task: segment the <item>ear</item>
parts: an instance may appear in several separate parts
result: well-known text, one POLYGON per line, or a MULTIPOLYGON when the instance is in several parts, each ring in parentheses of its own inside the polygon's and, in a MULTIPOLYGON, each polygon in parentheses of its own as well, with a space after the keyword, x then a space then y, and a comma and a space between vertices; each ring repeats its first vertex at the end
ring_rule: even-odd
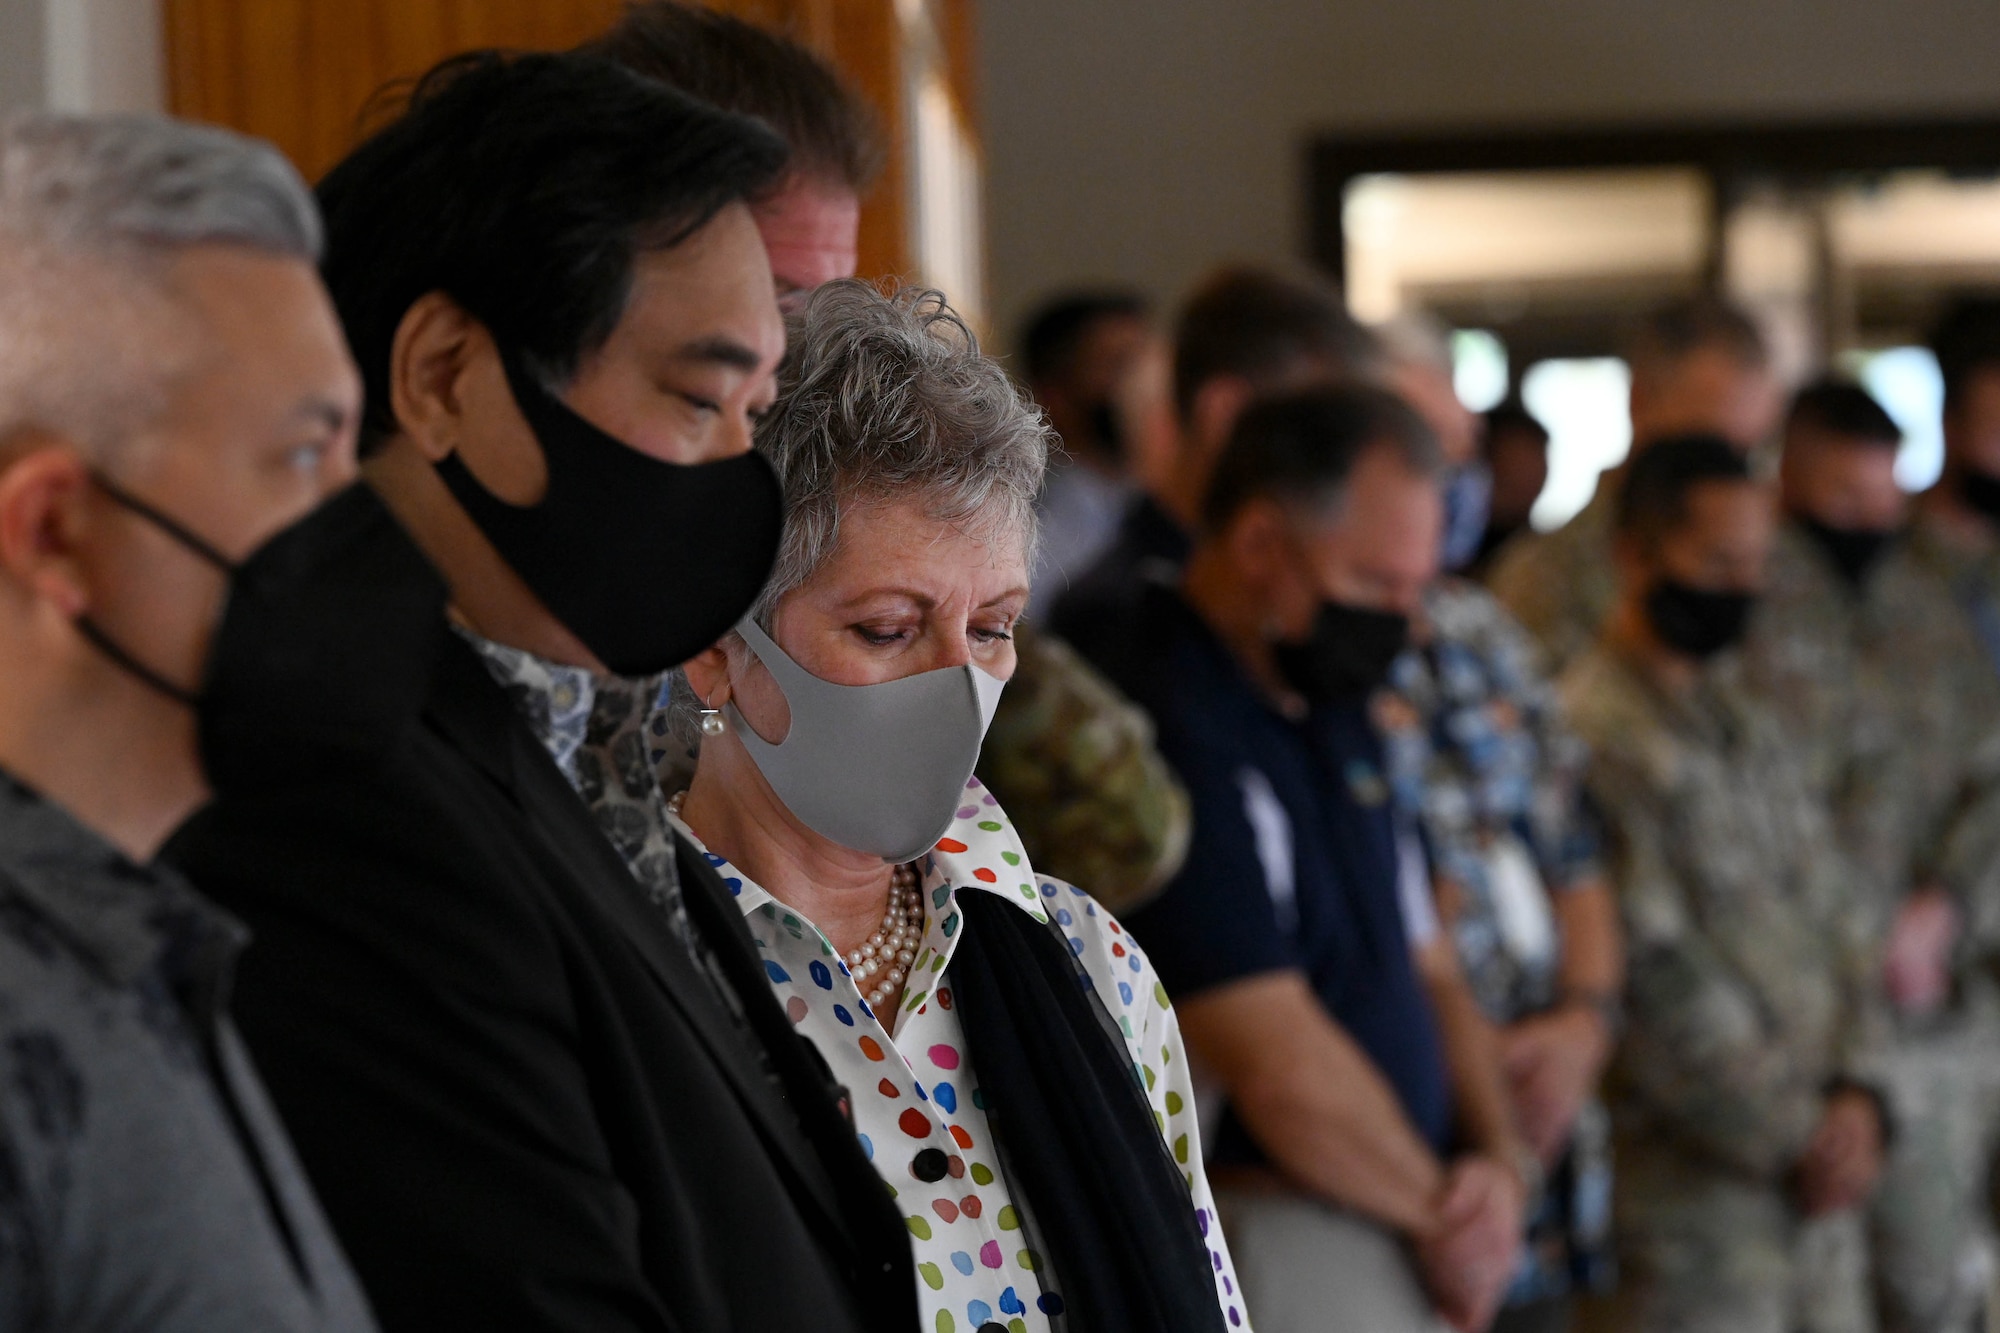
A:
POLYGON ((490 340, 483 327, 448 295, 433 291, 419 298, 406 312, 398 326, 390 352, 389 385, 391 408, 399 428, 428 460, 438 462, 453 452, 464 437, 463 379, 477 347, 490 340))
POLYGON ((0 443, 0 457, 15 457, 0 472, 0 577, 19 588, 27 597, 42 600, 73 621, 90 609, 90 592, 80 548, 90 520, 87 503, 91 486, 89 471, 80 454, 52 436, 0 443))
POLYGON ((1250 381, 1241 376, 1224 374, 1214 377, 1199 387, 1190 406, 1189 421, 1194 439, 1207 454, 1209 463, 1218 456, 1237 419, 1249 404, 1255 392, 1250 381))
POLYGON ((719 708, 730 699, 730 677, 728 655, 724 645, 733 637, 732 633, 684 663, 682 669, 695 694, 709 708, 719 708))
POLYGON ((1284 512, 1276 502, 1266 497, 1259 497, 1246 502, 1223 532, 1222 541, 1247 590, 1263 597, 1282 575, 1288 555, 1289 527, 1284 512))
POLYGON ((1612 554, 1620 586, 1631 593, 1650 580, 1653 562, 1647 550, 1637 537, 1621 534, 1614 538, 1612 554))

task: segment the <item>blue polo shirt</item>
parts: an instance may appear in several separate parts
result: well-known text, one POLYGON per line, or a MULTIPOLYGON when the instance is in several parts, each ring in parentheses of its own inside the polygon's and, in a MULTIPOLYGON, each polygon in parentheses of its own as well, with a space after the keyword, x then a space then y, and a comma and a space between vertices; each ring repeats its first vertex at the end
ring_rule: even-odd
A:
MULTIPOLYGON (((1415 968, 1399 895, 1399 850, 1379 740, 1362 704, 1317 709, 1303 721, 1288 720, 1267 702, 1216 637, 1175 592, 1158 586, 1148 589, 1118 653, 1105 655, 1099 665, 1154 715, 1161 750, 1188 787, 1195 815, 1188 863, 1156 900, 1125 918, 1172 994, 1183 997, 1244 977, 1282 970, 1302 972, 1329 1013, 1384 1074, 1417 1132, 1441 1154, 1449 1147, 1452 1117, 1449 1078, 1435 1016, 1415 968)), ((1265 1157, 1231 1113, 1211 1154, 1212 1162, 1262 1162, 1265 1157)))

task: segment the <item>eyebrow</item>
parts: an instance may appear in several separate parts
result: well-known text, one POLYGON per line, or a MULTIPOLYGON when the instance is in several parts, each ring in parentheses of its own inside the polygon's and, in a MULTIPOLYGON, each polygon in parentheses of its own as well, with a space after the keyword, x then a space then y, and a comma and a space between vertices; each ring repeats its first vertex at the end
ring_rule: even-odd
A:
POLYGON ((353 414, 346 405, 332 398, 315 397, 299 401, 290 412, 291 418, 308 420, 336 431, 345 429, 352 419, 353 414))
POLYGON ((717 335, 696 340, 682 346, 676 353, 676 359, 717 364, 746 372, 754 372, 763 366, 763 358, 749 346, 724 335, 717 335))
MULTIPOLYGON (((861 602, 880 597, 891 596, 907 598, 926 611, 936 608, 936 599, 927 594, 912 588, 900 587, 879 587, 868 589, 843 603, 843 609, 850 608, 861 602)), ((1017 586, 1001 593, 981 603, 978 609, 987 609, 1012 599, 1026 600, 1030 590, 1025 586, 1017 586)))

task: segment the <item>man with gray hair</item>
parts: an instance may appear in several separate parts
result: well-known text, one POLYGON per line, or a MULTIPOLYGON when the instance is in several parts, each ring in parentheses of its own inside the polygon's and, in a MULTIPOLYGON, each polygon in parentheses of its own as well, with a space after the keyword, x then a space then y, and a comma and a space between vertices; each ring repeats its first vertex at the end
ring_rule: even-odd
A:
POLYGON ((209 794, 198 748, 196 704, 210 685, 218 625, 242 561, 352 478, 360 385, 314 265, 321 235, 316 210, 299 177, 268 144, 159 117, 35 117, 0 127, 0 1189, 0 1329, 232 1331, 373 1329, 366 1303, 267 1102, 225 1008, 242 928, 151 858, 164 838, 209 794))

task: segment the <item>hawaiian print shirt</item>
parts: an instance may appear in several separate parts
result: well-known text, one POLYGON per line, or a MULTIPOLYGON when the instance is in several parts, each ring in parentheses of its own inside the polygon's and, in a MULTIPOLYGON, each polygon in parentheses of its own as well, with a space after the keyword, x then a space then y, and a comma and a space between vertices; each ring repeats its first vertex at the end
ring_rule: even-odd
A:
POLYGON ((648 741, 664 730, 666 676, 628 679, 596 675, 584 668, 553 662, 515 648, 466 634, 498 683, 507 691, 555 763, 590 808, 602 831, 624 858, 647 895, 666 916, 677 937, 694 950, 697 942, 687 914, 663 797, 654 769, 658 747, 648 741))
POLYGON ((993 892, 1044 922, 1053 915, 1121 1030, 1144 1081, 1162 1134, 1185 1173, 1214 1264, 1219 1303, 1232 1330, 1249 1326, 1205 1174, 1195 1117, 1193 1084, 1175 1013, 1147 958, 1114 918, 1078 888, 1033 874, 1016 833, 992 796, 973 778, 954 824, 920 866, 925 908, 924 934, 899 1011, 886 1019, 868 1006, 838 953, 813 924, 778 901, 723 857, 704 852, 741 904, 775 990, 799 1030, 815 1043, 853 1099, 852 1113, 862 1144, 903 1208, 915 1249, 926 1333, 971 1333, 996 1323, 1013 1333, 1062 1329, 1063 1299, 1040 1281, 1040 1258, 1028 1246, 1020 1210, 1000 1169, 982 1094, 953 1005, 950 964, 962 918, 954 905, 960 892, 993 892), (935 1185, 923 1183, 913 1158, 930 1150, 944 1154, 948 1171, 935 1185))
POLYGON ((1394 664, 1387 688, 1372 709, 1383 740, 1397 808, 1420 829, 1440 887, 1443 911, 1473 991, 1494 1021, 1510 1022, 1551 1004, 1559 952, 1553 932, 1517 921, 1525 905, 1510 902, 1500 877, 1508 871, 1507 848, 1520 849, 1539 884, 1526 886, 1557 894, 1598 877, 1596 838, 1583 810, 1582 782, 1588 752, 1564 724, 1553 683, 1543 674, 1534 642, 1492 595, 1470 582, 1446 578, 1427 595, 1417 643, 1394 664))

